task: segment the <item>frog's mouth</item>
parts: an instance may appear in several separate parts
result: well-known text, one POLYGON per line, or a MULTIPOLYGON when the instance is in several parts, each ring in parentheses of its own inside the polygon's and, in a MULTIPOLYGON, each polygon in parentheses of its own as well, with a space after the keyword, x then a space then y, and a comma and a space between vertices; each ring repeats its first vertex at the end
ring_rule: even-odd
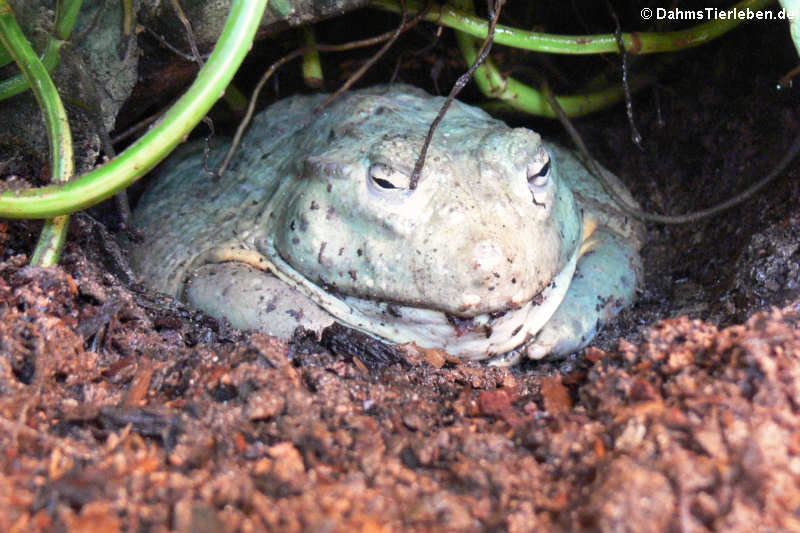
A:
POLYGON ((270 242, 266 246, 264 258, 269 264, 265 266, 280 279, 295 289, 305 294, 342 323, 372 335, 397 344, 412 342, 423 348, 437 348, 464 359, 478 360, 506 353, 523 345, 537 333, 551 317, 564 298, 576 268, 579 250, 575 250, 567 263, 541 292, 528 301, 515 307, 482 314, 466 319, 457 318, 435 308, 413 307, 348 296, 341 296, 329 293, 309 280, 284 260, 270 242))

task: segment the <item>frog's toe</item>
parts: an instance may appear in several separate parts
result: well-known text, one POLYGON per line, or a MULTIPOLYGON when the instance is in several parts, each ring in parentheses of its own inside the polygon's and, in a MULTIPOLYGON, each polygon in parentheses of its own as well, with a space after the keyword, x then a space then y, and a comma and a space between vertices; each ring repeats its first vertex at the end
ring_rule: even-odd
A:
POLYGON ((641 275, 641 267, 639 255, 635 247, 616 233, 598 228, 585 244, 585 250, 579 261, 568 291, 555 313, 526 347, 527 357, 538 360, 546 355, 565 355, 583 348, 590 342, 602 325, 608 322, 633 301, 637 281, 641 275))
POLYGON ((269 273, 245 264, 236 262, 205 264, 195 270, 186 282, 184 293, 185 299, 194 306, 217 318, 226 318, 235 328, 259 330, 284 340, 289 340, 298 326, 314 331, 319 332, 333 322, 332 317, 308 298, 269 273))
POLYGON ((488 366, 503 367, 515 366, 522 358, 525 352, 521 349, 516 349, 505 353, 495 355, 488 359, 486 362, 488 366))

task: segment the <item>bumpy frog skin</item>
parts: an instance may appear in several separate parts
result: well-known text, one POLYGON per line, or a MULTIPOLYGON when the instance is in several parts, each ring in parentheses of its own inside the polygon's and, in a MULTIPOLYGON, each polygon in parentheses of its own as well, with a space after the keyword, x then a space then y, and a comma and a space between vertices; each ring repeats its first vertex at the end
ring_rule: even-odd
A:
MULTIPOLYGON (((316 116, 312 111, 326 95, 297 96, 275 103, 255 119, 226 175, 215 180, 203 168, 202 148, 174 157, 140 202, 133 222, 146 238, 130 251, 132 263, 148 284, 245 329, 258 329, 288 340, 298 325, 317 331, 336 321, 389 341, 438 348, 467 359, 493 358, 496 364, 511 364, 524 354, 532 358, 572 352, 588 344, 598 327, 631 303, 640 271, 641 226, 618 211, 600 186, 569 151, 542 141, 538 134, 523 128, 512 129, 478 109, 455 101, 435 133, 417 188, 409 189, 409 178, 425 135, 443 100, 403 84, 349 92, 316 116)), ((225 147, 211 153, 209 168, 217 164, 225 147)), ((626 189, 609 174, 621 194, 632 201, 626 189)))

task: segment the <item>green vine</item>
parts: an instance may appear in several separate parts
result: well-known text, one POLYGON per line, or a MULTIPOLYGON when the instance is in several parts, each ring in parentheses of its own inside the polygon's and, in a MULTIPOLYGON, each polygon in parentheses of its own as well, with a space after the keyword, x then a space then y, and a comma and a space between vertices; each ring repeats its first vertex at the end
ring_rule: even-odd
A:
MULTIPOLYGON (((27 83, 32 89, 38 104, 44 115, 50 151, 52 179, 53 183, 65 183, 72 177, 74 170, 72 139, 66 112, 56 88, 46 68, 33 49, 16 20, 7 0, 0 0, 0 40, 19 67, 27 83)), ((32 264, 42 266, 51 266, 57 262, 65 239, 69 216, 59 216, 46 221, 40 238, 32 258, 32 264)))
MULTIPOLYGON (((582 54, 619 53, 619 45, 614 34, 580 35, 559 35, 528 31, 497 24, 494 36, 495 43, 534 51, 561 54, 582 54)), ((668 32, 638 32, 621 34, 621 41, 627 53, 644 54, 681 50, 703 44, 735 28, 745 21, 737 18, 719 18, 683 30, 668 32)), ((490 57, 474 73, 473 79, 484 94, 514 109, 536 115, 554 118, 556 114, 540 91, 512 77, 503 75, 490 57)), ((425 15, 425 19, 455 29, 458 44, 467 65, 473 63, 481 40, 487 38, 488 22, 474 15, 471 0, 453 0, 451 4, 431 8, 425 15)), ((612 85, 592 92, 570 95, 559 95, 555 97, 564 112, 569 116, 582 116, 607 107, 621 100, 624 96, 623 87, 612 85)), ((771 4, 775 0, 742 0, 730 9, 745 10, 760 10, 771 4)), ((403 7, 395 0, 374 0, 370 6, 400 13, 403 7)), ((411 12, 418 12, 421 7, 420 3, 408 0, 404 7, 411 12)), ((635 81, 631 83, 633 89, 640 87, 641 83, 635 81)))
MULTIPOLYGON (((59 51, 71 34, 73 29, 83 0, 64 0, 59 3, 53 33, 48 40, 40 60, 48 74, 56 67, 59 61, 59 51)), ((0 101, 7 99, 24 91, 30 86, 24 74, 20 74, 0 81, 0 101)), ((0 48, 0 67, 8 63, 13 57, 7 48, 0 48)), ((6 3, 10 12, 10 6, 6 3)))
MULTIPOLYGON (((616 37, 612 34, 580 35, 560 35, 528 31, 498 24, 495 32, 494 43, 521 49, 556 54, 580 54, 619 53, 616 37)), ((687 29, 668 32, 645 32, 623 33, 622 38, 626 51, 632 54, 645 54, 683 50, 704 44, 735 28, 745 21, 738 19, 718 19, 703 23, 687 29)), ((448 5, 431 6, 423 18, 428 21, 446 26, 484 40, 486 38, 489 23, 465 10, 448 5)), ((760 10, 772 4, 776 0, 743 0, 731 7, 740 10, 760 10)), ((396 0, 372 0, 371 7, 398 13, 402 12, 402 4, 396 0)), ((409 0, 404 3, 407 13, 417 13, 424 7, 424 3, 409 0)))
POLYGON ((259 22, 266 7, 267 0, 234 0, 222 33, 213 52, 193 84, 167 112, 159 123, 150 129, 146 134, 107 164, 75 179, 64 185, 54 185, 17 191, 6 191, 0 194, 0 216, 10 218, 46 218, 69 213, 86 208, 108 198, 128 186, 151 169, 169 154, 205 115, 212 105, 220 98, 251 45, 259 22))

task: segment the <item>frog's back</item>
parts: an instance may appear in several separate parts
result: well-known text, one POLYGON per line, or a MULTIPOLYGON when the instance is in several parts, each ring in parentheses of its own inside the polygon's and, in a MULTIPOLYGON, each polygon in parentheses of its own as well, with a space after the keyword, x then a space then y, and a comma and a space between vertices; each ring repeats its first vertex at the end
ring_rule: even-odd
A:
POLYGON ((256 219, 276 190, 281 180, 296 172, 297 156, 304 151, 303 131, 310 120, 314 120, 311 110, 322 100, 322 95, 291 97, 274 103, 268 112, 257 115, 250 129, 268 133, 262 136, 245 135, 226 173, 218 178, 209 172, 218 167, 229 145, 218 146, 212 150, 205 165, 201 155, 205 145, 202 141, 193 143, 171 158, 139 201, 133 220, 134 226, 144 237, 144 241, 131 247, 130 258, 133 267, 149 285, 172 295, 177 295, 194 260, 205 251, 224 242, 236 240, 243 233, 242 222, 256 219))

